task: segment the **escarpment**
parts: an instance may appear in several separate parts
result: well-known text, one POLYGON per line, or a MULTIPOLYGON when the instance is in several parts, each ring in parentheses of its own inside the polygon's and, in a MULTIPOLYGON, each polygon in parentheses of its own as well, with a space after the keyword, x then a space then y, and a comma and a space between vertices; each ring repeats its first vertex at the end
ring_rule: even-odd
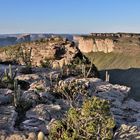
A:
POLYGON ((113 40, 106 38, 108 39, 96 39, 90 38, 78 37, 74 37, 75 40, 78 41, 79 45, 79 49, 83 52, 86 53, 93 52, 97 52, 99 51, 104 52, 106 53, 111 52, 113 51, 115 46, 114 45, 113 40))
POLYGON ((103 34, 105 33, 93 33, 89 35, 79 36, 74 36, 74 40, 80 45, 78 45, 80 50, 85 53, 96 52, 102 52, 106 53, 115 52, 127 52, 140 51, 140 34, 136 34, 118 33, 114 34, 109 33, 103 34))

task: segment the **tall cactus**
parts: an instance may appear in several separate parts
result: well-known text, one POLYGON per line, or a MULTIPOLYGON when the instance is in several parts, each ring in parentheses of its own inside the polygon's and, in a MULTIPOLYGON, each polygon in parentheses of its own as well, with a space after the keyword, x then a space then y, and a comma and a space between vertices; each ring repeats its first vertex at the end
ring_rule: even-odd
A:
POLYGON ((14 83, 14 106, 17 107, 20 102, 21 93, 20 84, 19 86, 17 80, 15 80, 14 83))
POLYGON ((108 71, 106 71, 106 75, 105 80, 107 82, 109 82, 110 78, 110 74, 109 76, 108 71))
POLYGON ((9 68, 8 72, 6 68, 5 70, 4 74, 5 72, 5 77, 8 82, 14 82, 14 80, 17 74, 17 70, 19 69, 16 69, 13 73, 11 64, 10 63, 9 68))
POLYGON ((25 65, 29 67, 31 66, 31 60, 32 62, 31 58, 32 48, 27 49, 29 50, 24 50, 21 46, 20 49, 20 56, 25 65))
POLYGON ((85 65, 82 65, 82 73, 85 78, 86 76, 86 69, 85 65))
POLYGON ((52 73, 50 73, 49 77, 50 79, 50 83, 52 87, 53 83, 52 73))

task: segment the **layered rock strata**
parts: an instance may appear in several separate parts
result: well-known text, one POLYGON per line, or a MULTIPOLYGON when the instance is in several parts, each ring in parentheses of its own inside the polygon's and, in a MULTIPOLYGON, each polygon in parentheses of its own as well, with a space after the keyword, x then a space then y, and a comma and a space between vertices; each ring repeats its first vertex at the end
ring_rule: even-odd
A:
POLYGON ((93 33, 89 35, 74 36, 74 39, 78 44, 80 50, 85 53, 96 52, 102 52, 106 53, 115 52, 130 52, 131 49, 131 53, 134 50, 140 51, 139 46, 140 48, 140 34, 136 34, 118 33, 114 34, 108 33, 93 33))

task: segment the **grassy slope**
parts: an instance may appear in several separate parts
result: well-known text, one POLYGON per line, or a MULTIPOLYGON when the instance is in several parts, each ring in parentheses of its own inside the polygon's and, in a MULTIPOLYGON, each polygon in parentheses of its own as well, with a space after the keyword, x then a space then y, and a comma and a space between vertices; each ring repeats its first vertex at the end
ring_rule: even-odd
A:
POLYGON ((125 54, 115 53, 111 53, 107 54, 103 53, 89 53, 91 54, 86 54, 87 57, 94 60, 93 61, 93 62, 97 67, 100 71, 101 77, 103 80, 105 76, 105 69, 108 69, 110 76, 110 82, 114 84, 116 84, 115 83, 124 85, 129 86, 132 88, 130 96, 135 99, 140 101, 140 54, 137 53, 137 55, 132 55, 124 53, 125 54))
POLYGON ((85 54, 88 58, 92 60, 93 58, 93 63, 97 66, 99 70, 110 69, 121 69, 136 68, 140 68, 140 54, 134 55, 134 56, 132 55, 120 53, 109 53, 107 54, 103 53, 99 52, 101 53, 93 53, 85 54))

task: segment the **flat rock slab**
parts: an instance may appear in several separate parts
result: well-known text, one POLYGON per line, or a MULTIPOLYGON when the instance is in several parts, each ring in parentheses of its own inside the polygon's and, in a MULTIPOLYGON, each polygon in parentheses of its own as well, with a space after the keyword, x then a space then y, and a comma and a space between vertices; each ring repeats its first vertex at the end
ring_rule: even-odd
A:
POLYGON ((0 105, 2 105, 10 103, 12 100, 12 90, 8 89, 0 89, 0 105))
POLYGON ((9 131, 13 131, 14 129, 15 122, 17 115, 17 114, 14 107, 12 106, 0 106, 0 131, 3 130, 9 131))
POLYGON ((21 129, 29 131, 33 131, 36 132, 41 131, 46 134, 47 132, 47 127, 52 119, 55 118, 53 119, 61 118, 63 114, 61 110, 61 107, 59 105, 55 105, 51 104, 51 105, 40 104, 38 105, 34 108, 33 108, 30 110, 26 112, 26 120, 22 122, 21 127, 21 129))

